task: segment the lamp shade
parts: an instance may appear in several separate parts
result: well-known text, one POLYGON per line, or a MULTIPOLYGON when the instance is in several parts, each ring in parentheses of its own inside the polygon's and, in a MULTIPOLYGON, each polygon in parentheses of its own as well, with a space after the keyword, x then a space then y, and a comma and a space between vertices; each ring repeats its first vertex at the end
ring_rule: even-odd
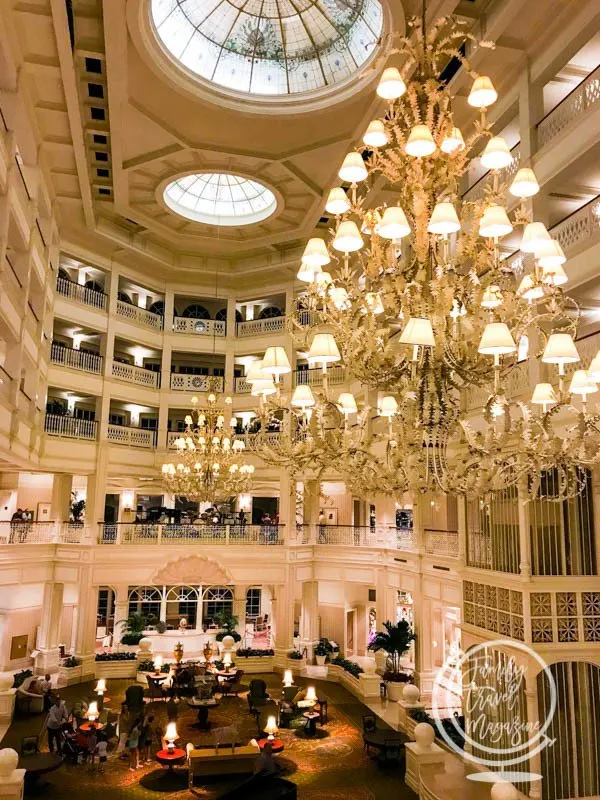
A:
POLYGON ((591 378, 586 370, 581 369, 574 371, 569 387, 569 393, 581 395, 584 397, 588 394, 594 393, 598 391, 598 386, 591 378))
POLYGON ((521 198, 529 197, 533 196, 539 192, 540 188, 537 180, 535 174, 532 169, 524 167, 518 170, 509 188, 509 192, 514 196, 521 198))
POLYGON ((453 127, 449 134, 448 133, 439 146, 443 153, 449 154, 463 150, 465 147, 463 136, 459 128, 453 127))
POLYGON ((547 383, 538 383, 535 387, 531 400, 532 404, 542 405, 557 404, 557 399, 554 390, 551 384, 547 383))
POLYGON ((498 95, 489 77, 485 76, 480 76, 475 79, 468 97, 468 104, 477 108, 486 108, 493 104, 497 99, 498 95))
POLYGON ((330 286, 328 291, 330 300, 336 309, 341 310, 347 310, 350 306, 347 290, 343 287, 330 286))
POLYGON ((322 271, 314 274, 313 282, 320 288, 322 292, 326 289, 326 287, 332 283, 332 278, 330 273, 326 271, 322 271))
POLYGON ((167 725, 165 733, 165 740, 172 744, 178 737, 176 725, 175 721, 170 721, 167 725))
POLYGON ((332 244, 336 250, 347 253, 357 251, 363 247, 364 243, 359 230, 355 222, 350 220, 344 220, 339 226, 332 244))
POLYGON ((317 333, 314 337, 309 350, 308 357, 309 364, 318 363, 324 364, 331 363, 341 360, 341 356, 333 335, 326 333, 317 333))
POLYGON ((283 681, 283 685, 287 687, 289 687, 293 685, 293 671, 290 669, 285 669, 284 672, 283 681))
POLYGON ((512 163, 513 158, 506 142, 501 136, 490 138, 481 156, 481 162, 486 169, 492 170, 505 168, 512 163))
POLYGON ((246 381, 249 383, 259 380, 264 380, 265 376, 262 372, 262 359, 257 359, 254 361, 252 361, 247 371, 246 377, 246 381))
POLYGON ((324 266, 330 263, 330 258, 325 241, 320 238, 316 237, 310 239, 307 244, 301 259, 303 264, 314 267, 324 266))
POLYGON ((415 157, 424 157, 433 154, 437 148, 429 128, 425 125, 417 125, 412 128, 405 146, 405 150, 408 155, 415 157))
POLYGON ((290 403, 293 407, 308 408, 315 405, 315 398, 309 385, 301 384, 295 387, 290 403))
POLYGON ((407 323, 399 338, 400 343, 416 346, 435 346, 435 341, 432 326, 429 319, 410 317, 407 323))
POLYGON ((490 285, 484 291, 481 302, 481 306, 485 308, 492 309, 499 307, 502 303, 503 300, 501 291, 499 286, 495 285, 490 285))
POLYGON ((301 263, 300 267, 297 273, 298 280, 309 283, 314 282, 315 275, 322 270, 321 266, 313 266, 305 263, 301 263))
POLYGON ((594 357, 592 361, 588 370, 588 374, 590 375, 591 379, 597 382, 600 381, 600 349, 594 357))
POLYGON ((272 738, 274 734, 278 732, 278 728, 275 716, 268 716, 266 724, 264 728, 264 732, 268 734, 272 738))
POLYGON ((368 292, 365 296, 365 303, 373 315, 378 315, 384 312, 384 307, 381 298, 380 294, 375 292, 368 292))
POLYGON ((261 371, 264 376, 272 375, 278 377, 284 374, 291 372, 291 366, 284 347, 280 346, 273 346, 266 349, 262 364, 261 371))
POLYGON ((570 334, 564 333, 555 333, 550 335, 542 356, 542 361, 546 363, 564 364, 569 363, 575 363, 581 360, 574 342, 570 334))
POLYGON ((314 686, 308 686, 306 691, 305 700, 311 702, 316 703, 317 699, 316 690, 314 686))
POLYGON ((555 286, 559 286, 568 282, 568 277, 561 264, 555 264, 554 266, 542 267, 542 282, 555 286))
POLYGON ((379 236, 386 239, 400 239, 410 234, 410 228, 404 212, 399 206, 392 206, 385 209, 385 211, 377 229, 379 236))
POLYGON ((329 193, 325 208, 328 213, 333 214, 337 216, 346 213, 351 207, 345 192, 343 188, 339 187, 332 188, 329 193))
POLYGON ((383 72, 376 90, 378 95, 384 99, 393 100, 402 96, 406 91, 406 86, 399 71, 396 67, 388 67, 383 72))
POLYGON ((461 227, 456 211, 452 203, 446 201, 437 203, 434 208, 428 226, 428 232, 433 234, 444 235, 450 234, 459 231, 461 227))
POLYGON ((385 395, 381 400, 379 406, 379 414, 384 417, 392 417, 397 413, 398 409, 398 404, 394 396, 389 395, 385 395))
POLYGON ((552 240, 544 224, 540 222, 533 222, 526 225, 524 230, 520 248, 521 252, 534 253, 542 247, 544 242, 552 240))
POLYGON ((356 401, 352 393, 341 393, 338 398, 337 405, 339 409, 344 415, 357 413, 357 406, 356 401))
POLYGON ((156 672, 160 672, 161 669, 163 665, 163 660, 162 656, 158 655, 157 654, 154 658, 154 667, 156 672))
POLYGON ((95 692, 99 694, 103 694, 106 690, 106 681, 104 678, 100 678, 99 680, 98 678, 97 684, 95 688, 95 692))
POLYGON ((531 274, 524 275, 517 289, 517 295, 522 298, 531 302, 544 296, 544 289, 540 284, 536 282, 531 274))
POLYGON ((481 338, 478 349, 478 353, 489 355, 501 355, 515 352, 517 348, 511 333, 508 327, 505 323, 493 322, 486 325, 481 338))
POLYGON ((99 717, 98 705, 97 701, 93 701, 89 703, 89 704, 86 716, 90 721, 94 721, 99 717))
POLYGON ((513 229, 512 225, 504 208, 499 205, 490 205, 484 211, 479 224, 479 235, 486 238, 500 238, 511 233, 513 229))
POLYGON ((341 180, 352 184, 361 182, 368 176, 368 172, 365 166, 362 156, 356 152, 352 152, 347 154, 341 167, 338 173, 341 180))
POLYGON ((370 122, 368 127, 363 137, 363 142, 370 147, 381 147, 385 145, 389 142, 389 138, 382 120, 377 119, 370 122))
POLYGON ((534 254, 539 264, 544 268, 551 268, 556 266, 560 266, 566 262, 566 257, 559 242, 553 239, 549 239, 541 241, 534 254))
POLYGON ((268 395, 276 393, 277 389, 272 379, 266 379, 256 380, 252 382, 251 396, 261 396, 265 397, 268 395))

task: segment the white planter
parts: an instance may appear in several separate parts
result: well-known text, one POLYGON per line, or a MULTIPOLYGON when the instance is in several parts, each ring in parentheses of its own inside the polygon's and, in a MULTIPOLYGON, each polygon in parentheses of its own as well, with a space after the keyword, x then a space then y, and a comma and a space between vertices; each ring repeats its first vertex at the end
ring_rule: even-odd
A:
POLYGON ((127 678, 131 678, 135 677, 137 668, 136 661, 134 659, 123 661, 99 661, 95 662, 95 677, 108 679, 127 678))
POLYGON ((315 661, 317 666, 324 666, 326 661, 327 656, 325 655, 315 655, 315 661))
POLYGON ((387 694, 388 699, 393 702, 397 702, 402 699, 405 683, 397 682, 386 682, 387 694))
POLYGON ((260 657, 256 656, 244 657, 236 656, 235 664, 236 668, 241 669, 247 674, 268 673, 273 672, 274 656, 264 656, 260 657))
POLYGON ((78 683, 82 681, 82 672, 83 668, 82 665, 74 667, 66 667, 61 665, 59 668, 58 684, 61 686, 69 686, 78 683))

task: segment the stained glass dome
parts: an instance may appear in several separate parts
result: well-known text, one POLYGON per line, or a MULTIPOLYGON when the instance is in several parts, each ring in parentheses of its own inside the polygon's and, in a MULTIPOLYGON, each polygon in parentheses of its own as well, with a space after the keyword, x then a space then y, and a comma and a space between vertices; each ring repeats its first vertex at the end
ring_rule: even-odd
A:
POLYGON ((177 179, 168 184, 164 190, 164 201, 171 210, 188 219, 198 222, 215 225, 230 226, 246 225, 262 221, 272 215, 277 207, 276 197, 266 186, 238 175, 223 173, 202 173, 188 175, 177 179))
POLYGON ((173 58, 193 73, 222 87, 253 94, 286 95, 313 91, 342 82, 360 70, 377 46, 382 31, 383 15, 380 0, 151 0, 152 19, 159 39, 173 58))

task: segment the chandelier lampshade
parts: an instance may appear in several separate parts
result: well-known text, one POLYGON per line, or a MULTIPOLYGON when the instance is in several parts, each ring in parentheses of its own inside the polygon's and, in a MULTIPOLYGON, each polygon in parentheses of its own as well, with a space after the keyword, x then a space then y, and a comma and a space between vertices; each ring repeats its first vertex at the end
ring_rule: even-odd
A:
POLYGON ((513 158, 506 142, 502 137, 498 136, 489 140, 481 156, 481 163, 487 169, 494 170, 503 169, 512 163, 513 158))
POLYGON ((261 370, 263 376, 273 375, 277 381, 280 376, 291 372, 291 366, 284 347, 278 346, 272 346, 267 349, 263 358, 261 370))
POLYGON ((347 212, 351 207, 350 203, 344 190, 340 187, 336 187, 331 189, 328 195, 325 208, 327 212, 336 216, 339 216, 347 212))
POLYGON ((301 259, 302 263, 308 266, 315 267, 321 267, 329 264, 331 260, 327 248, 326 244, 323 239, 317 237, 309 239, 301 259))
POLYGON ((540 266, 544 268, 552 268, 556 266, 562 266, 567 260, 565 255, 559 242, 553 239, 541 241, 534 254, 540 266))
POLYGON ((372 314, 377 315, 384 313, 384 308, 383 303, 381 297, 379 293, 372 292, 368 292, 365 296, 365 302, 372 314))
POLYGON ((593 358, 589 368, 588 373, 591 379, 596 382, 600 382, 600 349, 593 358))
POLYGON ((421 124, 413 126, 405 146, 405 150, 408 155, 415 157, 425 157, 433 154, 436 149, 436 145, 428 126, 421 124))
POLYGON ((509 188, 510 193, 514 196, 521 198, 525 198, 533 196, 538 193, 540 189, 539 184, 532 169, 528 168, 520 168, 516 174, 509 188))
POLYGON ((544 296, 544 289, 542 285, 536 282, 531 274, 526 274, 522 279, 517 290, 517 295, 530 302, 539 299, 544 296))
POLYGON ((404 212, 399 206, 392 206, 385 209, 383 216, 378 227, 378 234, 385 239, 397 240, 405 237, 410 234, 410 228, 404 212))
POLYGON ((575 363, 580 361, 580 357, 571 335, 566 333, 555 333, 550 335, 542 356, 542 361, 546 363, 552 363, 562 365, 569 363, 575 363))
POLYGON ((492 309, 497 308, 502 305, 503 300, 502 297, 502 293, 499 286, 495 285, 490 285, 485 290, 481 301, 481 305, 483 308, 492 309))
POLYGON ((551 384, 547 383, 538 383, 535 387, 531 400, 532 404, 543 406, 545 412, 547 405, 555 405, 557 401, 556 395, 551 384))
POLYGON ((379 406, 379 414, 384 417, 393 417, 398 411, 398 404, 395 397, 389 395, 385 395, 381 400, 379 406))
POLYGON ((324 366, 341 360, 341 356, 333 335, 325 333, 317 333, 314 337, 309 350, 308 359, 309 364, 320 364, 324 366))
POLYGON ((319 266, 313 267, 313 266, 302 263, 301 264, 296 276, 299 280, 303 282, 310 283, 314 282, 316 274, 323 269, 319 266))
POLYGON ((265 376, 262 371, 262 359, 257 359, 252 361, 247 371, 246 377, 246 381, 251 384, 256 381, 265 379, 265 376))
POLYGON ((364 144, 370 147, 380 147, 384 146, 389 142, 389 138, 382 120, 377 119, 372 121, 369 125, 363 137, 364 144))
POLYGON ((329 286, 328 293, 331 301, 335 308, 339 310, 346 310, 350 307, 350 303, 348 299, 348 291, 343 287, 329 286))
POLYGON ((432 215, 427 228, 429 233, 441 235, 447 235, 459 231, 461 226, 455 209, 452 203, 448 202, 438 202, 433 209, 432 215))
POLYGON ((328 286, 332 284, 332 278, 331 274, 327 271, 322 271, 314 274, 314 282, 320 292, 320 293, 324 293, 327 289, 328 286))
POLYGON ((463 135, 459 128, 453 127, 450 132, 442 141, 440 145, 441 151, 447 154, 450 154, 464 150, 465 146, 463 135))
POLYGON ((491 205, 486 208, 479 224, 479 235, 485 238, 501 238, 511 233, 513 229, 512 225, 504 208, 498 205, 491 205))
POLYGON ((517 348, 512 335, 506 323, 496 322, 486 324, 478 348, 479 353, 487 355, 503 355, 515 352, 517 348))
POLYGON ((385 69, 381 77, 376 91, 379 96, 387 100, 394 100, 399 98, 406 93, 406 85, 399 71, 396 67, 390 67, 385 69))
POLYGON ((559 286, 568 282, 568 277, 561 264, 556 263, 554 266, 542 266, 542 278, 543 282, 553 286, 559 286))
POLYGON ((252 385, 251 394, 253 396, 266 397, 277 392, 277 388, 273 380, 263 377, 263 379, 253 381, 252 385))
POLYGON ((333 241, 332 246, 337 250, 344 253, 348 253, 358 251, 364 246, 364 242, 357 226, 355 222, 351 220, 345 220, 340 225, 333 241))
POLYGON ((357 406, 356 401, 352 393, 341 393, 338 398, 337 405, 340 411, 345 415, 353 414, 357 413, 357 406))
POLYGON ((430 319, 418 318, 410 318, 401 334, 399 339, 400 343, 416 346, 431 347, 435 347, 435 342, 432 325, 430 319))
POLYGON ((476 108, 486 108, 492 105, 497 100, 498 96, 490 78, 486 76, 480 76, 475 79, 467 100, 470 105, 476 108))
POLYGON ((358 183, 366 179, 368 172, 362 157, 358 152, 352 152, 347 154, 341 167, 338 174, 341 180, 353 184, 358 183))
POLYGON ((586 370, 581 369, 574 371, 569 387, 569 392, 572 394, 581 395, 584 400, 588 394, 594 393, 598 391, 598 386, 591 378, 586 370))
POLYGON ((294 391, 290 402, 293 407, 298 407, 304 409, 309 408, 314 406, 316 401, 310 386, 302 384, 297 386, 294 391))
POLYGON ((534 222, 526 225, 523 235, 520 247, 520 251, 527 253, 534 253, 548 241, 552 240, 544 224, 540 222, 534 222))

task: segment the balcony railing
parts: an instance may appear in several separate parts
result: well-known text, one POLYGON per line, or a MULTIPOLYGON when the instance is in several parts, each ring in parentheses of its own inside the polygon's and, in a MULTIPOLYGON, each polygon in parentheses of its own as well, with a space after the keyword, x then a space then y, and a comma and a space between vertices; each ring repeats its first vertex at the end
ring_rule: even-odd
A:
POLYGON ((459 550, 459 535, 457 531, 438 530, 426 529, 424 532, 424 538, 425 552, 432 555, 454 558, 458 558, 459 550))
POLYGON ((247 337, 273 333, 278 333, 285 330, 286 317, 284 316, 238 322, 236 326, 236 335, 239 337, 247 337))
MULTIPOLYGON (((513 399, 528 392, 530 388, 529 377, 529 363, 527 359, 516 364, 507 375, 503 383, 506 394, 509 399, 513 399)), ((465 399, 466 408, 470 410, 483 407, 489 399, 490 394, 487 388, 483 387, 477 387, 466 390, 465 399)))
POLYGON ((99 355, 67 347, 57 342, 52 342, 51 347, 51 362, 55 364, 73 369, 84 371, 96 374, 102 374, 102 368, 103 358, 99 355))
POLYGON ((150 311, 117 299, 117 305, 116 310, 118 315, 126 318, 129 320, 158 331, 162 330, 163 326, 163 317, 150 311))
POLYGON ((246 393, 251 392, 252 384, 248 382, 247 378, 244 376, 236 377, 234 383, 235 394, 246 393))
POLYGON ((46 414, 45 419, 44 428, 45 432, 51 435, 69 438, 91 440, 95 440, 97 433, 97 422, 94 420, 88 420, 65 416, 50 414, 46 414))
POLYGON ((600 99, 600 65, 592 72, 537 124, 538 141, 538 147, 542 148, 556 137, 589 108, 597 104, 600 99))
MULTIPOLYGON (((298 385, 307 385, 315 387, 319 387, 323 385, 323 380, 324 374, 321 368, 314 368, 305 370, 295 370, 293 374, 293 383, 294 387, 298 385)), ((327 368, 327 380, 329 385, 339 385, 344 382, 345 374, 344 366, 335 366, 327 368)))
POLYGON ((600 230, 600 196, 597 196, 550 229, 553 238, 557 239, 565 252, 597 234, 600 230))
POLYGON ((281 435, 279 431, 269 431, 262 435, 256 433, 252 434, 246 434, 238 435, 236 438, 244 442, 246 450, 251 451, 256 450, 260 440, 267 444, 273 445, 278 443, 281 435))
POLYGON ((113 361, 112 364, 112 377, 122 381, 139 385, 151 388, 157 388, 159 385, 159 373, 134 365, 113 361))
POLYGON ((89 529, 82 523, 76 523, 52 521, 35 522, 21 521, 0 521, 0 544, 16 544, 81 543, 89 537, 89 529))
MULTIPOLYGON (((490 179, 491 171, 482 166, 481 169, 471 173, 472 178, 471 184, 463 196, 463 200, 469 202, 476 202, 484 197, 486 187, 490 179)), ((520 153, 520 142, 513 146, 510 152, 513 158, 512 162, 505 168, 499 171, 501 183, 508 183, 512 181, 520 165, 521 156, 520 153)))
POLYGON ((154 448, 156 439, 156 431, 147 429, 114 425, 109 423, 107 434, 108 442, 130 446, 148 448, 154 448))
POLYGON ((274 546, 283 544, 284 525, 209 525, 130 523, 101 523, 98 536, 98 544, 109 545, 117 544, 134 545, 179 545, 183 544, 246 545, 261 545, 274 546))
POLYGON ((172 390, 181 391, 189 391, 206 392, 211 391, 222 392, 224 388, 224 378, 220 376, 190 375, 176 373, 172 373, 170 384, 172 390))
POLYGON ((99 310, 106 310, 107 302, 107 295, 103 292, 89 288, 59 276, 56 283, 57 292, 62 296, 80 303, 90 306, 99 310))
POLYGON ((222 337, 226 336, 226 321, 222 320, 200 319, 180 317, 174 317, 173 324, 173 331, 177 333, 181 333, 222 337))

